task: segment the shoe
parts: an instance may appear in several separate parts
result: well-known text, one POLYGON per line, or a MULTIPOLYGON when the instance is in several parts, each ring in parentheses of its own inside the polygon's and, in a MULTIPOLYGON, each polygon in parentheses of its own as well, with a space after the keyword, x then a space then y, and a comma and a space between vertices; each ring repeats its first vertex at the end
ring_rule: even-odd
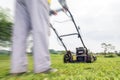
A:
POLYGON ((47 70, 40 73, 54 73, 58 71, 57 69, 51 68, 47 70))
POLYGON ((25 72, 21 72, 19 73, 11 73, 12 76, 16 76, 21 75, 27 73, 25 72))

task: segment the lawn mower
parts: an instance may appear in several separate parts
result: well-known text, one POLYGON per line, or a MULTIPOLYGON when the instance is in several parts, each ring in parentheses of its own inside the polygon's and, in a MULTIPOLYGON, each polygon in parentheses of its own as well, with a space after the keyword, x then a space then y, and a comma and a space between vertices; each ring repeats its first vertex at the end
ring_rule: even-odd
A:
MULTIPOLYGON (((88 53, 88 50, 84 43, 79 30, 79 27, 77 26, 73 16, 69 9, 67 9, 67 12, 71 19, 71 20, 73 23, 75 27, 76 31, 76 33, 67 34, 63 35, 59 35, 55 28, 54 28, 52 24, 51 25, 52 30, 54 31, 57 37, 60 41, 65 49, 66 54, 65 52, 64 56, 64 60, 63 58, 64 63, 74 63, 85 62, 89 63, 94 62, 97 58, 94 56, 88 53), (72 35, 77 35, 83 46, 82 47, 78 47, 77 46, 75 55, 74 57, 71 51, 67 49, 66 45, 64 43, 63 39, 61 38, 69 36, 74 36, 72 35)), ((63 9, 59 9, 55 11, 58 11, 56 12, 63 11, 63 9)))

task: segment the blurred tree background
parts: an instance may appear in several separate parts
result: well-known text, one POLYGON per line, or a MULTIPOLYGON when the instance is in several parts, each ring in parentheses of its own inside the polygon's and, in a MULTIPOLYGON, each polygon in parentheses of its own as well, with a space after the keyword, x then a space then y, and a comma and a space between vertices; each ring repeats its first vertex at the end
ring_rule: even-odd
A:
POLYGON ((114 50, 115 48, 116 47, 111 44, 103 43, 101 45, 104 50, 104 54, 106 55, 108 51, 109 54, 110 50, 114 50))
POLYGON ((0 46, 4 47, 8 47, 11 43, 11 39, 12 29, 13 21, 10 14, 10 10, 8 9, 4 9, 0 7, 0 46))

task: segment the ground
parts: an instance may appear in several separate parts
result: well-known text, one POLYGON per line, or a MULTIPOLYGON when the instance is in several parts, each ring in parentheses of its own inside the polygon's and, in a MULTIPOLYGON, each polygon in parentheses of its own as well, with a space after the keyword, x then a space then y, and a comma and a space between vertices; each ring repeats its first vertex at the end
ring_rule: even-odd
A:
POLYGON ((0 55, 0 80, 120 80, 120 57, 108 58, 102 57, 104 56, 99 56, 97 57, 97 61, 93 63, 71 63, 67 64, 63 63, 63 55, 57 54, 51 54, 52 66, 53 67, 58 69, 58 72, 54 73, 44 74, 35 74, 32 72, 33 68, 33 64, 32 57, 31 55, 28 56, 29 60, 29 72, 22 75, 16 76, 12 76, 9 74, 10 64, 10 57, 5 55, 0 55))

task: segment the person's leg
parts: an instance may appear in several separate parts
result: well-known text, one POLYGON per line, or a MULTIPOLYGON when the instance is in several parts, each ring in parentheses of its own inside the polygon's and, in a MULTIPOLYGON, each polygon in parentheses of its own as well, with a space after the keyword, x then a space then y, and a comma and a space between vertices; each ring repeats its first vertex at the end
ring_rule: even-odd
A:
POLYGON ((19 73, 26 72, 27 70, 27 64, 26 49, 26 40, 28 35, 29 29, 30 31, 29 20, 29 16, 26 9, 24 2, 23 1, 25 0, 16 0, 16 6, 15 17, 15 21, 13 29, 13 35, 12 40, 13 42, 12 47, 11 62, 11 72, 9 73, 19 73))
POLYGON ((34 71, 35 73, 39 73, 47 70, 50 69, 50 63, 51 65, 50 59, 50 55, 48 49, 48 38, 49 22, 49 6, 47 2, 47 0, 26 0, 27 5, 29 9, 29 14, 30 12, 32 26, 33 32, 33 37, 34 41, 33 39, 34 43, 33 41, 34 48, 33 46, 34 58, 34 71))

